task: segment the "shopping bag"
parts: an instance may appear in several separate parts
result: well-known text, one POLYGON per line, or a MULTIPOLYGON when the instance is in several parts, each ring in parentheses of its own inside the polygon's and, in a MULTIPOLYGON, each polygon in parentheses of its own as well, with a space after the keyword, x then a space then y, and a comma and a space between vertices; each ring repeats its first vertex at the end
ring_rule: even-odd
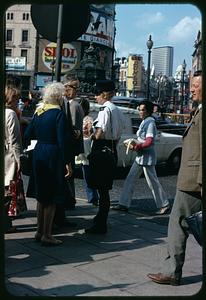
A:
POLYGON ((15 217, 27 210, 27 208, 25 196, 24 192, 23 181, 20 173, 18 173, 15 179, 10 181, 9 192, 11 198, 8 210, 8 216, 15 217))

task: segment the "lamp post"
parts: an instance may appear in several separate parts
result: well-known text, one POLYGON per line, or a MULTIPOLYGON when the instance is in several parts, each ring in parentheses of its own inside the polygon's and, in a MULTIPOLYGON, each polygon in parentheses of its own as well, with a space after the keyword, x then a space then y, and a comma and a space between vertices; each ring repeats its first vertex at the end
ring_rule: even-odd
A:
POLYGON ((184 78, 186 67, 186 65, 185 58, 182 65, 182 73, 181 88, 181 106, 180 111, 181 115, 183 113, 184 97, 184 78))
POLYGON ((150 100, 150 66, 151 54, 151 50, 153 46, 153 42, 151 38, 151 35, 149 35, 149 38, 146 44, 147 44, 148 52, 148 60, 147 75, 147 100, 150 100))
POLYGON ((54 57, 50 65, 52 71, 51 74, 51 80, 53 83, 54 75, 55 67, 56 63, 56 59, 55 61, 54 57))

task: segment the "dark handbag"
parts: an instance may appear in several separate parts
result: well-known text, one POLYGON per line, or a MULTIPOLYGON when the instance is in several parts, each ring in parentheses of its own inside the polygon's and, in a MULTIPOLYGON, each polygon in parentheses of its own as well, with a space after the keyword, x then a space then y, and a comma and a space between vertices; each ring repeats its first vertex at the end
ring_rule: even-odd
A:
POLYGON ((105 145, 102 149, 98 149, 92 150, 90 154, 87 157, 89 161, 90 175, 88 179, 88 186, 92 188, 107 188, 111 190, 114 177, 116 166, 116 161, 115 156, 111 149, 106 146, 105 145))
POLYGON ((9 192, 11 199, 9 205, 8 212, 8 216, 12 217, 16 217, 17 216, 23 212, 27 210, 27 208, 25 196, 24 192, 23 181, 21 177, 20 173, 18 173, 15 179, 10 181, 9 192))
POLYGON ((190 216, 186 218, 185 218, 191 232, 201 247, 202 245, 202 211, 198 211, 200 212, 195 213, 190 216))
POLYGON ((23 175, 30 176, 32 168, 32 151, 25 151, 24 153, 20 155, 20 159, 21 171, 23 175))

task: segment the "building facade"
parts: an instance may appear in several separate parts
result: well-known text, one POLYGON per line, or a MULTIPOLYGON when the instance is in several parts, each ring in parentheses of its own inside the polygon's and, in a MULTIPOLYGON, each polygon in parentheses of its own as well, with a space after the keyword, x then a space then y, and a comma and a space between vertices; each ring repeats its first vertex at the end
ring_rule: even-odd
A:
MULTIPOLYGON (((5 68, 7 73, 14 73, 20 76, 25 83, 24 89, 27 90, 35 88, 40 89, 55 78, 56 48, 56 43, 53 43, 38 34, 32 22, 30 10, 32 5, 15 5, 8 8, 6 12, 5 47, 5 68)), ((112 71, 114 51, 115 25, 115 4, 104 4, 106 5, 90 4, 91 20, 85 33, 74 42, 63 44, 62 54, 61 77, 69 74, 77 76, 80 80, 81 84, 81 88, 83 92, 90 92, 93 85, 96 79, 101 79, 105 78, 110 79, 112 76, 112 71)))
POLYGON ((135 54, 129 54, 128 58, 124 57, 118 59, 119 63, 119 86, 118 93, 120 96, 135 97, 144 97, 145 95, 145 71, 144 67, 143 58, 141 55, 135 54))
POLYGON ((21 77, 23 90, 29 89, 34 83, 33 79, 34 79, 35 58, 36 40, 36 31, 32 23, 30 12, 30 5, 15 5, 10 7, 9 7, 5 14, 6 23, 5 42, 5 64, 6 72, 10 73, 14 73, 21 77))
POLYGON ((195 49, 192 55, 192 73, 193 73, 198 70, 202 70, 202 35, 200 31, 198 31, 197 37, 194 43, 194 47, 195 49))
POLYGON ((129 95, 133 97, 142 97, 143 95, 142 96, 143 90, 142 92, 143 74, 143 58, 141 55, 131 54, 130 54, 128 58, 128 64, 127 83, 127 90, 129 95))
POLYGON ((169 77, 172 76, 173 70, 173 59, 174 51, 173 47, 169 46, 164 46, 162 47, 154 47, 152 50, 152 65, 154 65, 154 68, 155 76, 161 75, 169 77))

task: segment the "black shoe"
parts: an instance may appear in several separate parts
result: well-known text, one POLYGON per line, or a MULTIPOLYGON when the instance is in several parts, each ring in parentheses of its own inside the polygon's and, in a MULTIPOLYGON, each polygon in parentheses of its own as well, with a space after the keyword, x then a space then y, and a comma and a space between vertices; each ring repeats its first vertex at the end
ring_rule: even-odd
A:
POLYGON ((125 206, 120 204, 118 204, 114 206, 111 208, 114 210, 116 210, 128 212, 128 207, 125 206))
POLYGON ((85 233, 94 234, 106 234, 107 232, 107 228, 105 227, 99 227, 95 225, 89 228, 85 229, 85 233))

